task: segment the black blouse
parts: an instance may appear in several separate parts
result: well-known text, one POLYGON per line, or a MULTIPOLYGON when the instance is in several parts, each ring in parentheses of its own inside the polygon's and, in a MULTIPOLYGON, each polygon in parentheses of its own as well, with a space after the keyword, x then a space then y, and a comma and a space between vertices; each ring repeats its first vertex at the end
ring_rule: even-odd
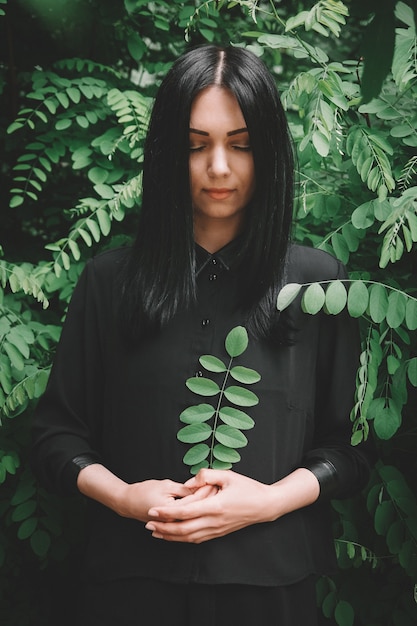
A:
MULTIPOLYGON (((183 482, 191 476, 182 459, 189 446, 178 441, 179 415, 187 406, 206 401, 194 395, 185 385, 186 378, 203 374, 198 358, 205 353, 227 359, 223 340, 233 327, 245 322, 236 302, 240 270, 234 264, 237 246, 232 243, 213 255, 198 247, 197 252, 197 304, 178 314, 157 336, 143 340, 138 349, 128 345, 120 337, 116 313, 118 301, 118 270, 127 250, 111 250, 89 261, 73 294, 46 392, 38 404, 33 426, 33 465, 38 478, 49 490, 64 494, 76 492, 77 467, 72 460, 77 457, 95 458, 120 478, 130 483, 149 479, 168 478, 183 482)), ((248 446, 240 449, 241 459, 232 469, 262 482, 272 484, 300 466, 309 466, 317 461, 334 469, 336 479, 331 495, 345 498, 364 486, 368 478, 370 454, 367 445, 352 447, 349 415, 353 402, 359 345, 357 323, 347 315, 303 314, 297 301, 287 311, 297 329, 293 345, 281 346, 269 341, 250 338, 248 348, 235 362, 258 370, 262 379, 250 388, 261 398, 258 405, 247 410, 255 421, 255 427, 247 432, 248 446)), ((175 582, 234 583, 261 585, 280 585, 294 583, 312 573, 332 572, 335 562, 331 529, 329 498, 322 498, 316 503, 269 523, 261 523, 199 545, 166 542, 154 539, 141 522, 121 517, 93 500, 88 500, 90 533, 84 573, 92 580, 107 580, 137 575, 175 582)), ((289 258, 286 281, 301 283, 345 277, 343 266, 327 253, 293 245, 289 258)))

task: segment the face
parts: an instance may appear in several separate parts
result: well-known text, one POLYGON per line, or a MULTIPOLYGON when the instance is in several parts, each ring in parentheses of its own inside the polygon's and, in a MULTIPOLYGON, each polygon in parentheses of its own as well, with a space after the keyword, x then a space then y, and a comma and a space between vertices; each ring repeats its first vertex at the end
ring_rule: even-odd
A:
POLYGON ((237 234, 243 221, 244 210, 253 195, 255 187, 254 165, 249 136, 242 112, 234 95, 227 89, 215 85, 201 91, 196 97, 192 105, 190 119, 190 157, 189 162, 191 193, 194 215, 195 226, 207 229, 211 227, 226 226, 237 234))

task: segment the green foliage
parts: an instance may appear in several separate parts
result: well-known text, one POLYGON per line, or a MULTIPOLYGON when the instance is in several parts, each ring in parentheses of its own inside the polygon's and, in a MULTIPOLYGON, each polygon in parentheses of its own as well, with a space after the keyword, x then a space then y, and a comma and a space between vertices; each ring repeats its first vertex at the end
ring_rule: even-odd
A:
POLYGON ((183 460, 186 465, 191 466, 190 471, 195 474, 202 468, 229 469, 241 459, 237 449, 247 446, 248 440, 241 431, 251 429, 254 425, 253 419, 244 411, 225 405, 225 400, 239 407, 250 407, 258 404, 259 400, 255 393, 239 385, 227 385, 229 377, 240 384, 249 385, 258 382, 261 377, 255 370, 241 365, 232 365, 235 358, 240 356, 246 351, 248 344, 248 337, 246 329, 238 325, 228 333, 225 342, 226 351, 229 357, 228 365, 215 356, 205 355, 200 357, 199 362, 210 373, 224 375, 220 385, 210 378, 202 377, 189 378, 186 382, 187 387, 196 394, 206 397, 217 397, 215 406, 205 403, 187 407, 180 415, 180 420, 187 425, 179 430, 177 437, 183 443, 194 444, 186 453, 183 460), (209 444, 201 443, 209 439, 209 444))
MULTIPOLYGON (((349 266, 349 279, 318 284, 287 285, 279 295, 278 306, 301 305, 306 314, 350 314, 360 321, 362 344, 355 401, 351 415, 353 444, 373 436, 381 459, 363 495, 334 504, 334 530, 340 574, 320 581, 318 596, 324 614, 341 626, 408 626, 417 623, 416 584, 416 480, 417 322, 416 256, 417 232, 417 84, 415 15, 412 1, 336 0, 291 3, 268 1, 125 0, 122 4, 107 0, 0 2, 0 50, 0 125, 4 148, 0 190, 0 413, 0 510, 3 522, 0 532, 0 601, 10 606, 4 620, 12 625, 58 623, 37 600, 21 609, 23 596, 32 597, 35 575, 25 578, 25 571, 54 572, 55 563, 68 563, 80 539, 77 507, 46 494, 34 481, 28 461, 30 419, 34 404, 43 392, 70 295, 87 258, 101 250, 130 243, 140 202, 143 141, 155 88, 177 55, 189 46, 209 41, 246 46, 264 59, 276 77, 293 136, 298 164, 294 240, 325 250, 349 266)), ((256 374, 240 365, 222 363, 214 356, 204 356, 200 362, 211 377, 189 380, 191 390, 209 401, 189 407, 181 416, 190 451, 204 445, 213 450, 213 462, 234 464, 253 421, 242 409, 254 398, 245 386, 255 382, 256 374), (237 383, 223 388, 227 378, 237 383)), ((190 463, 211 462, 206 449, 190 463)), ((238 356, 230 345, 226 348, 231 360, 238 356)))

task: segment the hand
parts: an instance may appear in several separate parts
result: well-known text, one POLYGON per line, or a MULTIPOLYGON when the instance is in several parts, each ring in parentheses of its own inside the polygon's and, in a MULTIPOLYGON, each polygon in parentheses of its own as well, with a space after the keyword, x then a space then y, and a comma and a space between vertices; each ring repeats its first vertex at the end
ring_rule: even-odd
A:
POLYGON ((125 483, 118 496, 118 502, 117 511, 121 516, 135 519, 146 522, 151 519, 148 513, 149 509, 156 507, 168 508, 180 499, 188 496, 196 498, 196 496, 190 488, 182 484, 168 479, 162 480, 146 480, 142 482, 130 484, 125 483))
POLYGON ((229 470, 228 471, 204 469, 183 485, 195 492, 166 506, 154 506, 148 512, 149 520, 145 528, 151 531, 154 537, 172 541, 199 543, 228 534, 249 525, 271 520, 276 518, 274 503, 274 486, 267 485, 229 470), (211 487, 211 491, 205 491, 206 487, 211 487))
POLYGON ((147 511, 152 507, 167 507, 175 503, 177 499, 189 496, 197 499, 206 495, 203 490, 199 495, 196 490, 171 480, 146 480, 138 483, 128 484, 116 476, 101 464, 96 463, 85 467, 80 472, 77 479, 77 485, 80 492, 106 506, 122 516, 146 522, 150 519, 147 511))

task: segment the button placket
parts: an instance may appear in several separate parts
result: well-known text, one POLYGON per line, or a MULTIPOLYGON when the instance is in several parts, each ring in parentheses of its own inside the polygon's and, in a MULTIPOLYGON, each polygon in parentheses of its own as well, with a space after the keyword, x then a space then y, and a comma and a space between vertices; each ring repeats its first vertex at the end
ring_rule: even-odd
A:
POLYGON ((218 263, 217 258, 213 257, 210 262, 211 268, 212 271, 208 274, 209 281, 213 281, 217 280, 220 269, 221 271, 221 267, 218 263))

